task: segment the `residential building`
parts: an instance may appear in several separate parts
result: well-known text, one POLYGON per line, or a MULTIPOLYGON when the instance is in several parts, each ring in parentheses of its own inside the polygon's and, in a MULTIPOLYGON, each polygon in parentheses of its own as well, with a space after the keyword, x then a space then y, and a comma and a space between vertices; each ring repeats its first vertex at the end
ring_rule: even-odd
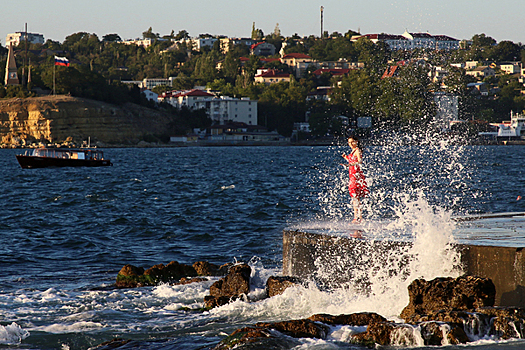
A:
POLYGON ((498 63, 497 66, 503 72, 510 75, 519 73, 521 75, 522 66, 521 62, 504 62, 502 63, 498 63))
POLYGON ((306 72, 309 66, 315 64, 315 61, 308 55, 300 53, 291 53, 282 55, 281 59, 281 63, 288 65, 294 72, 296 77, 299 78, 303 76, 306 72))
POLYGON ((142 91, 148 100, 155 101, 153 102, 158 102, 158 94, 148 89, 144 89, 140 90, 142 91))
POLYGON ((349 73, 351 69, 345 68, 332 68, 334 69, 326 68, 320 68, 312 72, 316 77, 318 77, 324 74, 327 74, 333 77, 337 76, 341 77, 348 74, 349 73))
POLYGON ((172 46, 173 48, 177 47, 177 49, 180 44, 184 43, 188 46, 191 46, 192 49, 197 51, 201 51, 205 47, 209 48, 213 48, 215 42, 219 41, 219 38, 208 37, 206 38, 192 38, 182 39, 175 42, 172 46))
POLYGON ((388 45, 391 50, 406 50, 421 49, 444 50, 454 50, 460 48, 460 41, 451 37, 444 35, 432 35, 428 33, 410 33, 406 30, 402 35, 380 34, 369 34, 352 36, 351 40, 356 41, 362 38, 367 38, 373 42, 376 43, 381 41, 388 45))
POLYGON ((258 42, 259 41, 249 38, 221 38, 220 41, 220 45, 221 51, 226 54, 229 50, 231 46, 232 47, 236 45, 245 45, 250 47, 258 42))
POLYGON ((33 44, 44 44, 44 37, 42 34, 25 32, 14 32, 16 33, 11 33, 7 34, 6 39, 6 46, 9 46, 11 43, 13 46, 17 46, 21 43, 25 41, 27 37, 27 42, 33 44))
POLYGON ((173 91, 165 92, 158 96, 158 100, 162 102, 163 101, 169 103, 177 108, 187 107, 191 109, 196 109, 195 105, 197 101, 203 100, 214 97, 214 95, 205 91, 198 89, 191 89, 193 90, 179 91, 173 91))
POLYGON ((127 45, 132 45, 143 46, 145 49, 153 44, 153 40, 148 38, 149 39, 132 39, 124 41, 123 43, 127 45))
POLYGON ((250 49, 250 53, 253 55, 260 56, 270 56, 275 55, 276 51, 276 47, 273 44, 265 42, 258 42, 260 43, 253 44, 250 49))
POLYGON ((205 109, 211 120, 216 124, 222 125, 233 122, 239 122, 244 123, 247 125, 257 125, 257 101, 250 100, 249 98, 241 98, 241 99, 223 96, 219 97, 206 97, 195 101, 193 109, 205 109))
POLYGON ((470 75, 481 79, 492 76, 495 76, 495 70, 492 68, 488 66, 478 66, 471 70, 467 70, 465 74, 470 75))
POLYGON ((270 84, 282 82, 290 82, 290 74, 278 70, 270 69, 266 69, 268 70, 264 70, 260 74, 256 74, 254 78, 255 82, 258 83, 270 84))
POLYGON ((330 96, 332 91, 332 87, 328 86, 321 86, 316 88, 316 90, 312 91, 307 94, 306 101, 319 100, 328 101, 326 102, 330 101, 330 96))

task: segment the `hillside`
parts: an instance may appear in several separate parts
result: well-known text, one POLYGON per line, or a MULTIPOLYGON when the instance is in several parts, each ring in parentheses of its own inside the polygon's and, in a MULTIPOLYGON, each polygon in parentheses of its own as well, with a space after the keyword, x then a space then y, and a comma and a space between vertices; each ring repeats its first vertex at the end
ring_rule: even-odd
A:
POLYGON ((172 119, 168 114, 130 103, 120 106, 82 98, 59 95, 21 99, 17 98, 0 100, 0 144, 4 147, 11 147, 25 145, 38 142, 47 143, 61 143, 67 140, 79 144, 90 138, 92 144, 105 145, 127 144, 131 145, 136 144, 149 135, 159 135, 165 133, 168 125, 172 119))

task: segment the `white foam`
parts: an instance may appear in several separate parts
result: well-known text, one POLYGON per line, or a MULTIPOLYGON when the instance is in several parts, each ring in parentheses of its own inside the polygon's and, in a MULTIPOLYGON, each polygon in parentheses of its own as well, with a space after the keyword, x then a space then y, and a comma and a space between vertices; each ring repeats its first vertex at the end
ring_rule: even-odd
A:
POLYGON ((17 324, 14 322, 9 325, 5 326, 0 326, 0 344, 15 345, 20 344, 22 340, 26 339, 30 334, 29 332, 23 329, 17 324))

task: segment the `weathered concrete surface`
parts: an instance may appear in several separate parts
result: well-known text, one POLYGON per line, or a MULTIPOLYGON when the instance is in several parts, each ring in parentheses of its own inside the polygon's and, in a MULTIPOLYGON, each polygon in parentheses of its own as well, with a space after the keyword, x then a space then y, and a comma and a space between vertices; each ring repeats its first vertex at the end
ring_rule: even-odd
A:
MULTIPOLYGON (((350 237, 339 237, 322 234, 288 230, 283 232, 283 275, 294 276, 304 279, 313 279, 322 286, 333 287, 351 281, 355 286, 359 286, 366 291, 369 283, 364 272, 372 266, 381 266, 390 270, 395 274, 403 274, 408 267, 410 243, 404 242, 372 241, 350 237)), ((525 255, 521 247, 476 246, 472 245, 457 245, 455 249, 461 254, 461 268, 465 274, 492 279, 496 288, 496 295, 495 306, 508 306, 525 307, 525 255)))

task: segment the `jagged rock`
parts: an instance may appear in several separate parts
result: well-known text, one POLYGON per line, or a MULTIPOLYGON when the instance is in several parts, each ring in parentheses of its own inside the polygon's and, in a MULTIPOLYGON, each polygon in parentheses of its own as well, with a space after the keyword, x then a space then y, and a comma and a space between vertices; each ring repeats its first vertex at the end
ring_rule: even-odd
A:
POLYGON ((376 313, 363 312, 361 313, 345 314, 337 315, 337 316, 326 314, 317 314, 310 317, 307 319, 317 322, 321 322, 325 324, 334 325, 342 325, 363 326, 368 325, 372 323, 383 322, 388 321, 384 317, 376 313))
POLYGON ((233 265, 230 263, 220 266, 204 261, 200 261, 196 262, 192 265, 195 270, 199 276, 223 276, 227 274, 229 268, 233 265))
POLYGON ((432 321, 420 324, 420 331, 425 345, 442 345, 451 344, 455 345, 465 343, 469 340, 463 328, 459 325, 449 325, 449 324, 432 321), (446 340, 444 339, 444 335, 446 335, 446 340))
POLYGON ((490 279, 470 276, 463 276, 456 278, 437 278, 431 281, 426 281, 422 279, 415 280, 408 286, 409 296, 409 304, 405 307, 400 316, 403 320, 408 320, 415 314, 425 315, 434 311, 443 310, 471 310, 481 307, 494 305, 496 291, 494 284, 490 279))
POLYGON ((268 278, 266 285, 266 293, 268 297, 271 297, 282 294, 288 288, 300 284, 301 280, 299 278, 290 276, 272 276, 268 278))
POLYGON ((390 345, 391 341, 391 335, 396 327, 394 323, 388 322, 377 322, 369 325, 366 332, 356 334, 352 337, 355 341, 364 345, 370 346, 374 344, 385 345, 390 345))
POLYGON ((235 331, 230 335, 219 343, 213 350, 227 350, 235 348, 239 350, 245 348, 254 349, 277 350, 290 349, 300 344, 300 343, 292 338, 285 336, 283 336, 266 328, 256 327, 245 327, 235 331))
POLYGON ((226 276, 213 284, 210 288, 210 296, 205 297, 205 307, 210 308, 226 304, 242 295, 245 295, 249 293, 251 267, 246 264, 239 264, 231 267, 226 276))
POLYGON ((329 331, 329 327, 320 323, 314 322, 308 319, 303 319, 301 320, 295 320, 272 323, 257 323, 255 327, 258 327, 270 329, 274 329, 282 333, 295 338, 310 338, 325 339, 329 331))
MULTIPOLYGON (((175 261, 173 261, 166 265, 162 264, 158 264, 144 271, 144 269, 140 267, 136 267, 132 265, 126 265, 122 268, 117 276, 116 283, 116 287, 121 288, 131 288, 145 286, 153 286, 162 283, 179 283, 179 281, 184 284, 203 281, 205 279, 185 279, 189 277, 203 276, 196 271, 196 270, 193 266, 182 264, 175 261), (185 278, 184 281, 180 279, 185 278)), ((220 271, 219 266, 203 262, 196 262, 197 266, 208 266, 208 270, 202 269, 199 271, 206 272, 216 267, 217 267, 216 271, 220 271)))

